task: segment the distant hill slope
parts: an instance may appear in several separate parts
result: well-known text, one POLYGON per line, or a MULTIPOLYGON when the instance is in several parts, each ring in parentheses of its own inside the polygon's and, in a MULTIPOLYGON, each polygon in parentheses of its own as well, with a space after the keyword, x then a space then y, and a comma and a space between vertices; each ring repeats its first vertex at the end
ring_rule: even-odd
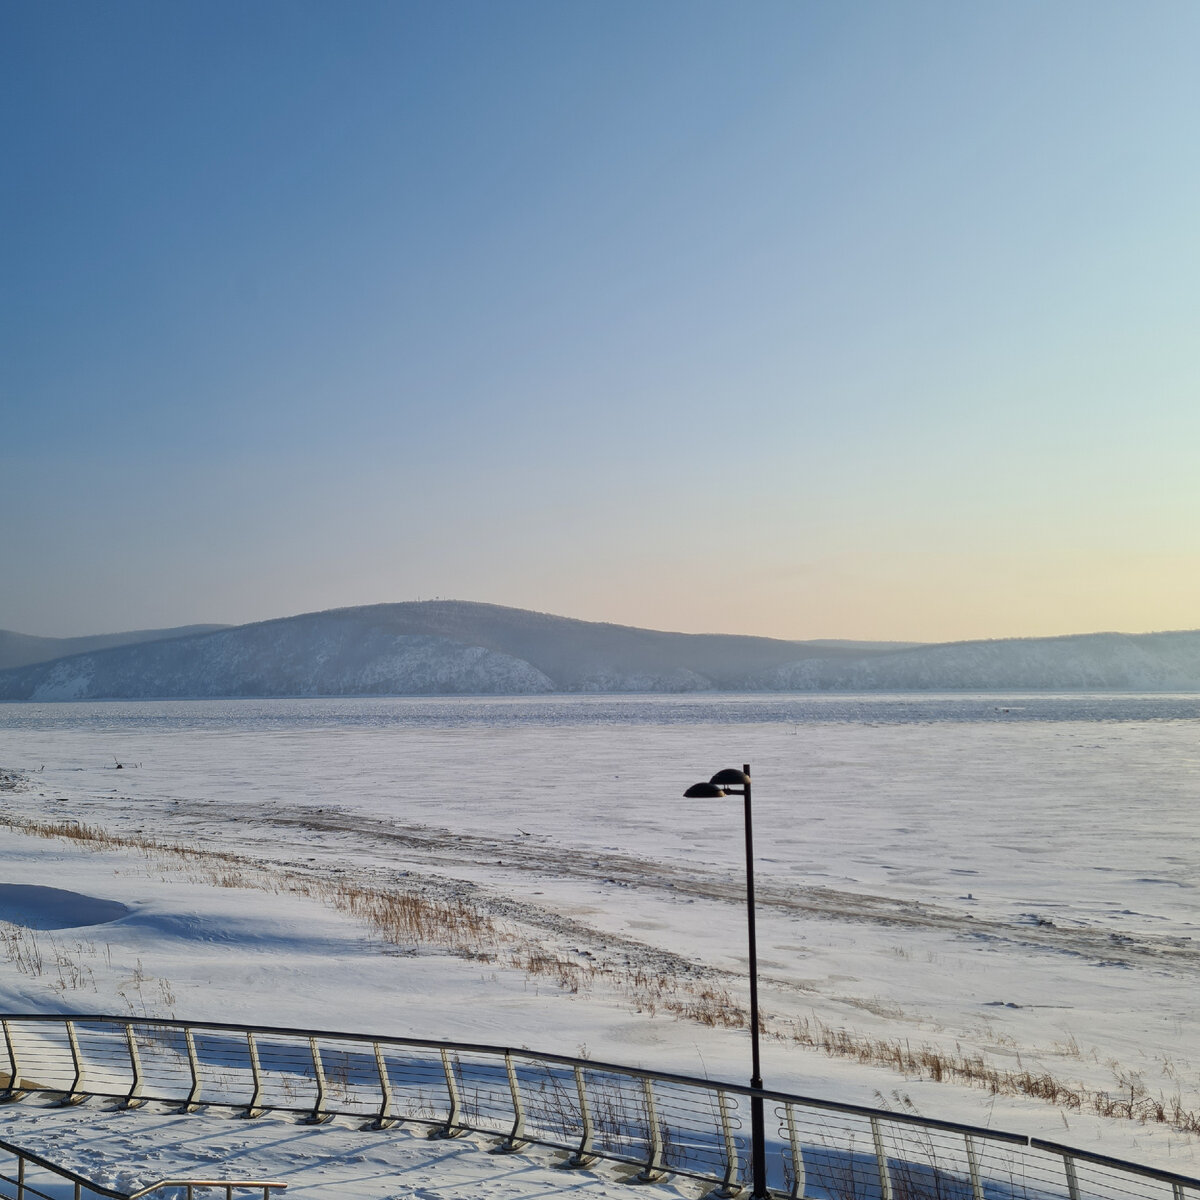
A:
POLYGON ((182 697, 386 694, 519 694, 558 691, 679 691, 750 688, 761 675, 820 653, 824 658, 853 655, 847 648, 811 648, 801 643, 754 637, 670 633, 588 622, 479 603, 439 601, 375 605, 285 618, 171 640, 118 647, 0 672, 0 700, 182 697))
POLYGON ((824 691, 1075 690, 1200 691, 1200 630, 1134 635, 1107 633, 1058 637, 982 641, 928 645, 849 661, 815 660, 799 662, 767 672, 760 681, 764 690, 824 691))
POLYGON ((529 694, 550 692, 1079 690, 1200 691, 1200 631, 1141 635, 1103 634, 895 647, 884 644, 807 643, 728 635, 688 635, 583 621, 485 604, 437 600, 335 610, 100 649, 0 672, 0 700, 377 695, 529 694))
POLYGON ((208 624, 164 629, 133 631, 121 633, 65 638, 41 637, 0 630, 0 670, 9 669, 52 660, 63 657, 126 645, 192 635, 228 628, 224 625, 208 624))

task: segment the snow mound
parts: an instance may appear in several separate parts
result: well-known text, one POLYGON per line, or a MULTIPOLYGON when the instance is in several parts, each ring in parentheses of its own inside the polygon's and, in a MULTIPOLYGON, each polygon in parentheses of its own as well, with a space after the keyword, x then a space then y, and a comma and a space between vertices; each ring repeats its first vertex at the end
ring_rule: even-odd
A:
POLYGON ((125 917, 133 910, 117 901, 98 898, 67 890, 47 886, 20 884, 0 884, 0 921, 38 930, 50 930, 85 927, 108 923, 125 917))

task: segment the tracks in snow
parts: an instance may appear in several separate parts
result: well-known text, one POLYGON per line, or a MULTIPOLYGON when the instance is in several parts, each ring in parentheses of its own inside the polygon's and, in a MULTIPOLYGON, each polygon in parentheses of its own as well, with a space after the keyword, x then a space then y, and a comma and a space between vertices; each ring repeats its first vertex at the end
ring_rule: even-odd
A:
MULTIPOLYGON (((561 845, 542 835, 515 834, 508 838, 462 833, 421 825, 401 825, 363 814, 330 808, 320 810, 271 806, 253 810, 253 818, 269 841, 273 858, 290 848, 296 855, 318 847, 327 852, 343 837, 360 846, 365 840, 401 856, 413 867, 451 873, 468 869, 519 873, 659 892, 662 896, 742 904, 745 893, 741 877, 680 862, 656 861, 627 854, 561 845)), ((1076 956, 1096 964, 1200 971, 1200 944, 1186 936, 1157 936, 1089 925, 980 917, 953 906, 813 885, 781 887, 759 882, 755 892, 761 908, 798 917, 933 932, 1014 947, 1076 956)), ((645 944, 601 932, 544 906, 458 879, 445 879, 432 885, 456 895, 468 888, 473 901, 492 913, 584 941, 622 943, 631 951, 645 944)), ((193 818, 238 822, 244 835, 251 835, 246 810, 215 805, 193 806, 193 818)), ((697 965, 677 955, 666 954, 676 967, 695 973, 697 965)))

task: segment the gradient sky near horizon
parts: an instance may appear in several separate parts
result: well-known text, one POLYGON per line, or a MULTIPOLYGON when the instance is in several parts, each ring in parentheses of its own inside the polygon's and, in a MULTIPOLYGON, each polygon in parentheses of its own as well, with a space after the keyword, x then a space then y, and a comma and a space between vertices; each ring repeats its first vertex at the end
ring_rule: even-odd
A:
POLYGON ((708 0, 128 1, 13 0, 0 11, 0 228, 0 627, 49 636, 261 618, 362 603, 446 596, 656 628, 811 637, 930 640, 1200 627, 1200 5, 1189 2, 708 0))

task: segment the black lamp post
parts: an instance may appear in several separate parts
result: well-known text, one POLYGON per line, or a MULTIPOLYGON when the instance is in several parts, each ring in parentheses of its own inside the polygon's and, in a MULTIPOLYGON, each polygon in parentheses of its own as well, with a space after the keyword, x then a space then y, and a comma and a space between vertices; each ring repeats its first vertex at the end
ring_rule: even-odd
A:
MULTIPOLYGON (((696 783, 684 793, 685 798, 719 798, 729 795, 742 795, 744 800, 750 999, 750 1025, 752 1056, 751 1088, 761 1091, 763 1086, 760 1065, 754 882, 751 784, 749 763, 740 771, 730 768, 719 771, 708 783, 696 783)), ((751 1099, 751 1127, 753 1187, 752 1200, 771 1200, 766 1183, 765 1122, 762 1096, 754 1095, 751 1099)))

